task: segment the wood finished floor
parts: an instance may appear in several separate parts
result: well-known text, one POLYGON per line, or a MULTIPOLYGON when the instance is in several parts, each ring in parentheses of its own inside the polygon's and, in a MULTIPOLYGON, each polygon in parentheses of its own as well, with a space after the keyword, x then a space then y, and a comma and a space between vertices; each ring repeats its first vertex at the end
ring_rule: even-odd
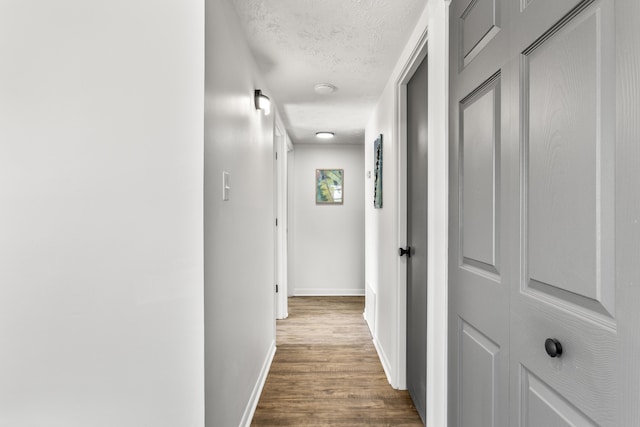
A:
POLYGON ((256 426, 335 426, 339 427, 372 426, 419 426, 423 425, 406 391, 395 390, 389 385, 377 355, 363 317, 364 297, 291 297, 289 301, 289 318, 277 321, 277 350, 251 425, 256 426))

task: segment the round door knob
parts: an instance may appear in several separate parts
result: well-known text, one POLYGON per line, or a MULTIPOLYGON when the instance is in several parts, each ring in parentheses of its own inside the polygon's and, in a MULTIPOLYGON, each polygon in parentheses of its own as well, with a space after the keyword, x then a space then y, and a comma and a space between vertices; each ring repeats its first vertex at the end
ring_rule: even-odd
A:
POLYGON ((561 344, 557 339, 553 338, 548 338, 545 342, 545 349, 548 355, 553 358, 558 357, 562 355, 563 349, 561 344))

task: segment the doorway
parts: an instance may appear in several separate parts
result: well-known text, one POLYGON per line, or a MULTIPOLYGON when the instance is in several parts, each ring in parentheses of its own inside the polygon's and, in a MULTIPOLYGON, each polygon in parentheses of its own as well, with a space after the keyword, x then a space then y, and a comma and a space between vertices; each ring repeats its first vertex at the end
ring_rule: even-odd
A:
POLYGON ((288 166, 287 166, 289 147, 287 134, 277 118, 274 133, 274 228, 274 271, 275 293, 275 319, 283 319, 288 317, 288 240, 287 236, 288 224, 288 166))

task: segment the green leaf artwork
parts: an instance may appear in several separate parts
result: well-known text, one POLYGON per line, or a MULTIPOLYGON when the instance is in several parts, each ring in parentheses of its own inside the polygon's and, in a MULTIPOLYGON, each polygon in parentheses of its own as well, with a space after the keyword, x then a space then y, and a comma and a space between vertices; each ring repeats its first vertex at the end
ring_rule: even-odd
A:
POLYGON ((378 209, 382 208, 382 167, 383 163, 382 154, 382 145, 383 135, 381 134, 374 142, 374 150, 375 170, 374 193, 374 208, 378 209))
POLYGON ((343 183, 344 169, 316 169, 316 204, 343 204, 343 183))

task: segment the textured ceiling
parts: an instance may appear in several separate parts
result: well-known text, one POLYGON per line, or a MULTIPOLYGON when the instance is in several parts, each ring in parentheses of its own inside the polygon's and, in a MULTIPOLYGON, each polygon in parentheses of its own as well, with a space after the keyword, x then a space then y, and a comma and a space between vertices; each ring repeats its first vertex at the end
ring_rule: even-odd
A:
POLYGON ((315 132, 324 130, 336 132, 335 143, 363 143, 364 127, 419 16, 425 7, 427 0, 232 0, 259 66, 271 91, 270 95, 276 102, 286 128, 294 143, 316 143, 315 132), (319 83, 331 83, 339 89, 335 92, 327 95, 316 94, 313 86, 319 83))

